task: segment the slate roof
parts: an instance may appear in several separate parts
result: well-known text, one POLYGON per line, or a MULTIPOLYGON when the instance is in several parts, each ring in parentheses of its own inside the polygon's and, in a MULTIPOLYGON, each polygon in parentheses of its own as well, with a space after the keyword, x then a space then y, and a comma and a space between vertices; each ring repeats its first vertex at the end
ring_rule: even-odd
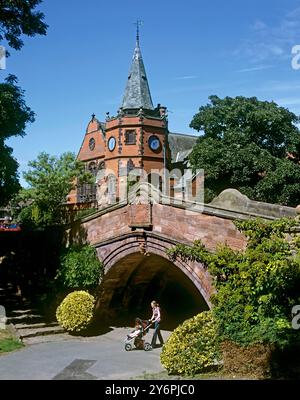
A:
POLYGON ((189 135, 180 133, 174 133, 170 132, 168 135, 168 139, 169 145, 171 152, 171 156, 172 162, 181 162, 185 160, 192 150, 193 146, 197 143, 198 136, 189 135))
POLYGON ((154 109, 151 96, 147 78, 145 69, 139 44, 139 40, 137 40, 133 56, 131 68, 129 74, 125 91, 122 103, 122 107, 124 110, 129 109, 139 109, 141 108, 150 110, 154 109))

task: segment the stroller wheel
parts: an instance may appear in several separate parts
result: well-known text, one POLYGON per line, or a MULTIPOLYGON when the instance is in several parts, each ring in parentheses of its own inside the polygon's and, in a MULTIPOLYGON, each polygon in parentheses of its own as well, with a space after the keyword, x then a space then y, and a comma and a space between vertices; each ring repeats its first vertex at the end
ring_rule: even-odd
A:
POLYGON ((151 350, 152 348, 153 347, 149 344, 151 343, 145 342, 144 346, 144 350, 147 351, 151 350))
POLYGON ((131 344, 127 343, 126 345, 125 343, 125 350, 127 351, 131 351, 132 349, 132 348, 131 344))

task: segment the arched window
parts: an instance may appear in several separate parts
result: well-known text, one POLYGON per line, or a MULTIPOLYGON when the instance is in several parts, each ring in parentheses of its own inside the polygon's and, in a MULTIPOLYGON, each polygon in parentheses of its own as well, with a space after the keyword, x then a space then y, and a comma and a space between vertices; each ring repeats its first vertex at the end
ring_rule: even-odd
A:
POLYGON ((90 172, 93 175, 95 179, 94 183, 84 183, 78 186, 77 191, 77 202, 80 203, 92 203, 96 201, 96 190, 97 188, 95 183, 96 179, 97 171, 97 162, 93 161, 87 164, 86 165, 86 170, 90 172))
POLYGON ((105 162, 103 161, 99 163, 97 172, 96 177, 96 183, 99 183, 99 181, 103 181, 101 180, 105 178, 105 162))
POLYGON ((116 193, 116 177, 112 174, 110 174, 107 178, 107 184, 108 194, 111 195, 115 195, 116 193))
POLYGON ((97 166, 96 162, 93 161, 88 164, 88 168, 89 172, 93 174, 95 176, 96 176, 97 170, 97 166))
POLYGON ((98 170, 106 169, 105 168, 105 162, 103 161, 99 163, 98 170))

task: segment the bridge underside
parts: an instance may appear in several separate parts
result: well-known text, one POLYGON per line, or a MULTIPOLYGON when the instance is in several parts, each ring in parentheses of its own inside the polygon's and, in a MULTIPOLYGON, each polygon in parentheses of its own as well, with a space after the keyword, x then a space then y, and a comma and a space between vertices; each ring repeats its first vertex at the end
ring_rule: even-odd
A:
POLYGON ((132 325, 135 317, 140 317, 144 319, 150 318, 151 314, 150 301, 155 300, 160 302, 164 315, 163 329, 171 329, 175 327, 184 320, 200 312, 209 308, 202 295, 189 277, 170 261, 162 256, 151 253, 147 255, 136 252, 127 255, 116 262, 105 275, 104 281, 102 287, 104 293, 101 308, 106 310, 107 314, 114 323, 122 325, 132 325))

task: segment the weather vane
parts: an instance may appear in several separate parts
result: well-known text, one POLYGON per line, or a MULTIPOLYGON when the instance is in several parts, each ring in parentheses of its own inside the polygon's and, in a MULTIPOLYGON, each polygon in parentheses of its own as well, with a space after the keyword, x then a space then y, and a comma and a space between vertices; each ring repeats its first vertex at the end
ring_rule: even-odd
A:
POLYGON ((134 24, 135 26, 136 24, 136 39, 138 43, 139 41, 139 30, 140 26, 144 25, 143 24, 143 21, 138 19, 137 20, 134 24))

